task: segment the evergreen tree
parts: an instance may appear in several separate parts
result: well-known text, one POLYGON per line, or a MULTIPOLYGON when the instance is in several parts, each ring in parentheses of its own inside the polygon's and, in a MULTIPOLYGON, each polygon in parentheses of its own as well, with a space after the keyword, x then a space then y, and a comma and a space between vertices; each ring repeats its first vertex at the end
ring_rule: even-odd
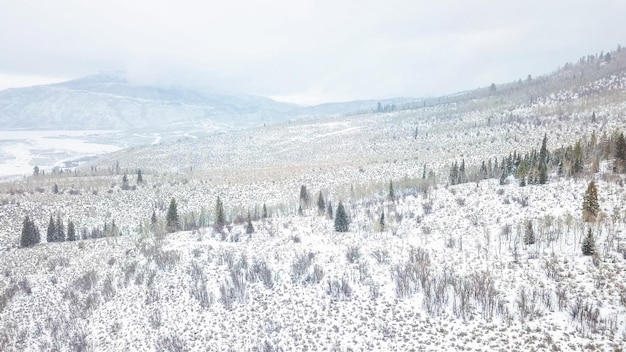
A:
POLYGON ((318 207, 318 215, 324 215, 326 208, 325 203, 322 192, 320 190, 318 197, 317 205, 318 207))
POLYGON ((264 219, 268 218, 268 212, 265 202, 263 205, 263 209, 262 216, 264 219))
POLYGON ((539 162, 542 163, 547 163, 548 152, 547 149, 547 134, 544 134, 544 136, 541 147, 539 157, 539 162))
POLYGON ((347 232, 349 229, 349 220, 344 208, 343 203, 340 201, 337 207, 334 225, 335 230, 338 232, 347 232))
POLYGON ((23 222, 23 226, 21 235, 20 240, 20 247, 29 247, 34 245, 40 242, 40 234, 38 229, 32 220, 27 216, 26 216, 23 222))
POLYGON ((595 241, 591 228, 591 226, 588 230, 588 231, 587 235, 583 241, 582 247, 582 251, 583 255, 588 256, 592 256, 595 252, 595 241))
POLYGON ((597 189, 593 180, 588 184, 586 192, 583 199, 583 203, 582 207, 583 211, 583 221, 588 222, 594 222, 599 212, 600 206, 599 208, 597 189))
POLYGON ((139 169, 138 168, 137 175, 137 184, 141 184, 143 183, 143 179, 141 170, 139 169))
POLYGON ((548 179, 547 168, 547 167, 546 163, 541 163, 539 166, 539 176, 538 183, 541 184, 546 184, 548 179))
POLYGON ((384 209, 381 213, 380 220, 379 219, 380 231, 382 232, 384 231, 385 223, 384 209))
POLYGON ((225 218, 223 206, 222 202, 219 196, 218 197, 216 203, 215 212, 216 216, 215 220, 214 227, 217 232, 222 232, 224 228, 225 224, 225 218))
POLYGON ((53 192, 54 194, 58 194, 59 192, 58 185, 55 183, 53 187, 53 192))
POLYGON ((151 224, 154 228, 154 224, 155 226, 157 222, 157 218, 155 210, 153 210, 153 211, 150 222, 151 222, 151 224))
POLYGON ((55 242, 56 232, 56 225, 52 216, 50 216, 49 224, 47 230, 47 235, 46 239, 48 243, 50 243, 55 242))
POLYGON ((532 223, 529 219, 526 223, 524 235, 524 243, 527 245, 531 245, 535 243, 536 241, 533 228, 532 223))
POLYGON ((615 159, 614 172, 620 173, 625 171, 626 166, 626 140, 624 136, 624 133, 620 133, 615 143, 615 159))
POLYGON ((246 228, 246 232, 247 234, 251 234, 255 232, 255 230, 252 223, 250 215, 250 212, 248 212, 248 218, 246 228))
POLYGON ((300 204, 303 210, 304 209, 308 209, 310 205, 310 195, 305 185, 302 185, 300 191, 300 204))
POLYGON ((74 223, 70 220, 68 223, 67 232, 67 241, 75 241, 76 239, 76 234, 75 227, 74 223))
POLYGON ((333 209, 330 199, 328 202, 327 212, 328 216, 329 219, 333 219, 334 215, 333 214, 333 209))
POLYGON ((299 216, 303 216, 303 214, 302 205, 299 205, 298 207, 298 211, 297 211, 299 216))
POLYGON ((166 228, 169 233, 175 232, 179 230, 180 225, 179 218, 177 210, 177 204, 174 198, 172 198, 169 207, 166 217, 166 228))
POLYGON ((57 216, 56 226, 56 230, 55 241, 57 242, 61 242, 65 241, 65 228, 60 213, 57 216))

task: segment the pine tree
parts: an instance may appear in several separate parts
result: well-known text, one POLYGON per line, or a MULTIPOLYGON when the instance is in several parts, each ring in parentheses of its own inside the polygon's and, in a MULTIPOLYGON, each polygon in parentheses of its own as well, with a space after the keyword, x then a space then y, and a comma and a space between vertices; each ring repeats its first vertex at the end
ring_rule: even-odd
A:
POLYGON ((583 211, 583 222, 594 222, 599 212, 599 207, 597 189, 593 180, 588 184, 586 192, 583 199, 583 203, 582 207, 583 211))
POLYGON ((620 133, 615 143, 615 159, 614 172, 619 173, 624 172, 626 165, 626 138, 624 137, 624 133, 620 133))
POLYGON ((322 192, 320 190, 318 197, 317 205, 318 207, 318 215, 324 215, 326 208, 325 203, 322 192))
POLYGON ((157 222, 157 218, 155 210, 153 210, 153 211, 150 222, 153 227, 155 226, 157 222))
POLYGON ((217 232, 222 232, 224 228, 225 224, 225 219, 223 205, 221 200, 219 196, 218 197, 216 203, 215 212, 216 216, 215 220, 214 227, 217 232))
POLYGON ((533 228, 532 223, 529 219, 526 223, 524 235, 524 241, 525 245, 531 245, 535 243, 536 241, 533 228))
POLYGON ((310 196, 305 185, 302 185, 300 191, 300 204, 303 210, 304 209, 308 209, 310 205, 310 196))
POLYGON ((246 228, 246 232, 247 234, 251 234, 255 232, 255 230, 252 223, 250 215, 250 212, 248 212, 248 216, 246 228))
POLYGON ((343 203, 340 201, 337 207, 334 225, 335 230, 338 232, 347 232, 349 229, 349 220, 344 208, 343 203))
POLYGON ((57 242, 61 242, 65 241, 65 228, 60 214, 58 214, 57 217, 56 226, 56 230, 55 241, 57 242))
POLYGON ((333 209, 331 201, 330 200, 328 201, 327 214, 329 219, 333 219, 334 215, 333 214, 333 209))
POLYGON ((59 192, 58 185, 55 183, 53 187, 53 192, 54 194, 58 194, 59 192))
POLYGON ((262 215, 263 219, 269 218, 268 217, 268 211, 265 203, 264 202, 263 207, 262 215))
POLYGON ((380 231, 382 232, 384 231, 385 223, 384 209, 381 213, 380 220, 379 219, 380 231))
POLYGON ((390 201, 394 202, 395 200, 395 193, 392 181, 390 179, 389 186, 389 192, 388 197, 390 201))
POLYGON ((546 184, 548 180, 547 167, 546 163, 544 162, 545 163, 540 163, 539 168, 539 176, 538 183, 541 184, 546 184))
POLYGON ((68 223, 67 232, 67 241, 75 241, 76 239, 76 234, 75 227, 74 223, 70 220, 68 223))
POLYGON ((141 170, 139 169, 138 168, 137 175, 137 184, 141 184, 143 183, 143 179, 141 170))
POLYGON ((591 228, 591 226, 588 230, 588 231, 587 235, 583 241, 582 247, 582 251, 583 255, 588 256, 592 256, 595 252, 595 241, 591 228))
POLYGON ((169 207, 166 217, 166 228, 169 233, 175 232, 179 230, 180 222, 179 223, 179 218, 177 210, 177 204, 174 198, 172 198, 169 207))
POLYGON ((46 239, 48 243, 50 243, 55 242, 56 230, 56 225, 52 216, 50 216, 50 218, 47 230, 47 235, 46 239))
POLYGON ((26 216, 23 222, 23 226, 21 235, 20 240, 20 247, 29 247, 34 245, 40 242, 40 234, 38 229, 32 220, 27 216, 26 216))

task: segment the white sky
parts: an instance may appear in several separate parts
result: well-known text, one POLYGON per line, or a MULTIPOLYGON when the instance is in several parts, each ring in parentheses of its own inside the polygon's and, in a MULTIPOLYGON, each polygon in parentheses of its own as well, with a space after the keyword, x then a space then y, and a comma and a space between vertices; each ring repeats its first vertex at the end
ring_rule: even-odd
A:
POLYGON ((267 96, 286 101, 307 103, 401 96, 421 97, 444 94, 551 72, 566 62, 572 62, 585 55, 613 49, 626 38, 626 0, 577 1, 573 0, 511 1, 333 0, 204 1, 126 0, 94 1, 72 0, 41 1, 27 0, 1 0, 0 5, 0 89, 60 81, 103 71, 124 71, 133 82, 201 86, 219 90, 267 96))

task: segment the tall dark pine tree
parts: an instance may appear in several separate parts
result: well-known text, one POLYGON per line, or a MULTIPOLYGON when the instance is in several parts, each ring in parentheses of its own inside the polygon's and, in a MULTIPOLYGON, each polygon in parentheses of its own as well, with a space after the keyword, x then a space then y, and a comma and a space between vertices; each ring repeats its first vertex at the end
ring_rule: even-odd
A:
POLYGON ((391 179, 389 183, 389 188, 388 199, 393 202, 395 201, 395 193, 392 181, 391 179))
POLYGON ((624 137, 624 133, 620 133, 616 140, 615 147, 615 159, 614 172, 620 173, 625 171, 626 167, 626 138, 624 137))
POLYGON ((326 208, 324 198, 322 193, 320 190, 318 197, 317 203, 318 209, 318 215, 324 215, 326 208))
POLYGON ((143 179, 141 170, 139 169, 138 168, 137 175, 137 184, 141 184, 143 183, 143 179))
POLYGON ((56 230, 55 241, 60 242, 66 241, 65 240, 65 227, 63 223, 63 221, 60 214, 58 214, 57 217, 56 226, 56 230))
POLYGON ((222 232, 224 228, 225 224, 225 219, 223 205, 221 200, 219 196, 218 197, 216 202, 215 211, 216 216, 215 220, 214 227, 217 232, 222 232))
POLYGON ((169 207, 168 212, 166 216, 166 228, 169 233, 178 231, 180 225, 179 218, 177 210, 177 204, 174 198, 172 198, 169 207))
POLYGON ((67 241, 76 241, 76 234, 75 227, 74 223, 70 220, 69 219, 67 230, 67 241))
POLYGON ((154 227, 155 226, 157 222, 157 218, 155 210, 153 210, 153 213, 152 213, 150 222, 152 227, 154 227))
POLYGON ((349 220, 344 208, 343 203, 340 201, 337 207, 335 218, 334 227, 337 232, 347 232, 349 229, 349 220))
POLYGON ((532 222, 529 220, 526 222, 524 236, 524 241, 525 245, 531 245, 535 243, 536 239, 534 233, 532 222))
POLYGON ((310 205, 310 196, 305 185, 302 185, 300 191, 300 198, 299 196, 300 201, 300 205, 302 209, 308 209, 310 205))
POLYGON ((38 229, 32 220, 27 216, 26 216, 23 222, 23 226, 21 235, 20 240, 20 247, 29 247, 34 245, 40 242, 40 234, 38 229))
POLYGON ((331 201, 330 200, 328 201, 327 214, 329 219, 333 219, 334 215, 333 213, 333 209, 331 201))
POLYGON ((588 184, 586 192, 583 199, 583 203, 582 207, 583 211, 583 222, 594 222, 599 212, 600 206, 599 208, 597 189, 593 180, 588 184))
POLYGON ((51 215, 50 218, 49 223, 47 229, 47 234, 46 239, 48 243, 50 243, 55 242, 56 234, 56 225, 53 217, 51 215))
POLYGON ((539 175, 538 184, 546 184, 548 179, 547 170, 548 157, 547 144, 547 134, 545 134, 543 139, 542 144, 539 155, 539 175))
POLYGON ((264 219, 268 218, 268 211, 265 203, 264 202, 263 207, 262 216, 264 219))
POLYGON ((385 223, 384 209, 381 213, 380 220, 379 219, 380 231, 382 232, 384 231, 385 223))
POLYGON ((583 255, 588 256, 592 256, 595 252, 595 240, 592 231, 591 227, 589 227, 587 235, 583 241, 582 247, 582 251, 583 255))
POLYGON ((248 216, 246 228, 246 232, 247 234, 251 234, 255 232, 254 226, 253 226, 250 214, 250 212, 248 212, 248 216))

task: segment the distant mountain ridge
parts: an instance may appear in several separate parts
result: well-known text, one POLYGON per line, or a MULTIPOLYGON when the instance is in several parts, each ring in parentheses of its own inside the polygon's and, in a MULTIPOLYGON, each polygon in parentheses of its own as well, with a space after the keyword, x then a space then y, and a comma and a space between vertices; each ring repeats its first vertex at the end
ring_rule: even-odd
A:
POLYGON ((268 98, 246 95, 232 95, 216 93, 201 89, 171 88, 131 84, 121 75, 101 73, 61 83, 0 91, 0 123, 3 129, 165 129, 184 124, 245 126, 252 123, 277 122, 284 120, 298 107, 296 105, 274 101, 268 98))

